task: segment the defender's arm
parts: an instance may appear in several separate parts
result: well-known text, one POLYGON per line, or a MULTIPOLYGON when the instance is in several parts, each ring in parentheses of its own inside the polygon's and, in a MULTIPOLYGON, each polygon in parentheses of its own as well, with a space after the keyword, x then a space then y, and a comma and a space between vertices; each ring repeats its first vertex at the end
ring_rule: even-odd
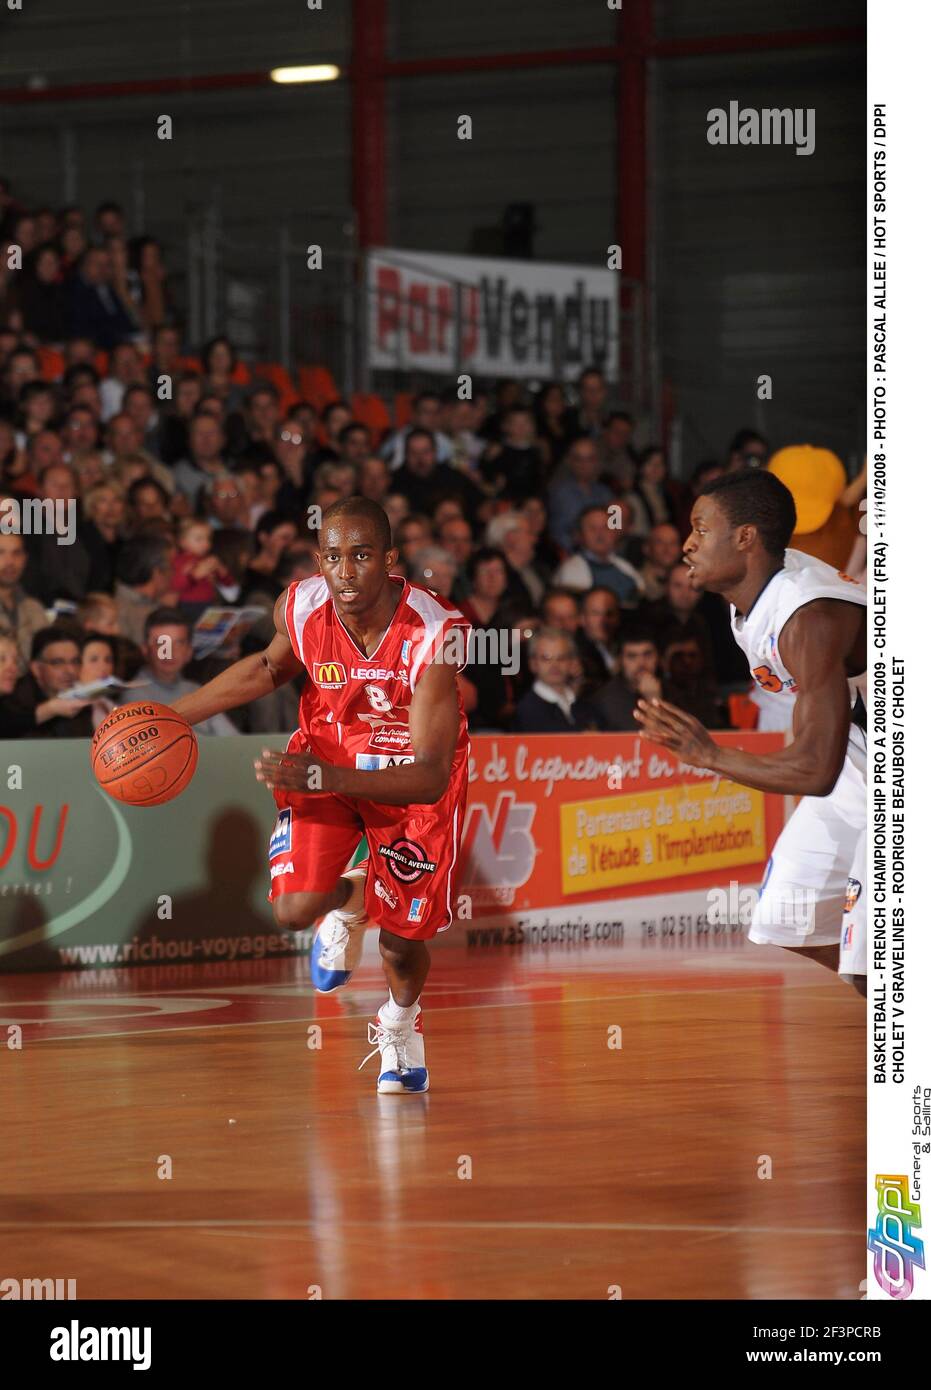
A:
POLYGON ((797 610, 783 627, 779 642, 783 662, 795 678, 798 688, 793 714, 793 742, 770 754, 756 755, 716 744, 698 720, 664 701, 640 701, 635 715, 647 737, 676 753, 684 762, 711 769, 738 783, 764 791, 794 795, 828 796, 843 766, 850 724, 850 699, 844 660, 856 637, 862 618, 862 607, 837 600, 820 598, 797 610))

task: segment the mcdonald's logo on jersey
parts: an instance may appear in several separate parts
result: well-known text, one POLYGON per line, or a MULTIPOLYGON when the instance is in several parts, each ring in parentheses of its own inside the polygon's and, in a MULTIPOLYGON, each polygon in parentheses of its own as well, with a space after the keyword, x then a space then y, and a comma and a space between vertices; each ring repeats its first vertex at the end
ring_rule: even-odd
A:
POLYGON ((345 685, 347 680, 345 668, 342 663, 334 661, 327 662, 314 662, 312 668, 312 678, 315 684, 323 688, 337 688, 345 685))

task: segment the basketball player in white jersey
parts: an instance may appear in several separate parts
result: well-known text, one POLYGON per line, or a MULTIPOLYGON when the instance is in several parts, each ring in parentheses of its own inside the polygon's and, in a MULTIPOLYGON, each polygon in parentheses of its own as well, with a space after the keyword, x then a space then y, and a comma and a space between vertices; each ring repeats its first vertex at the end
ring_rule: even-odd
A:
POLYGON ((797 523, 792 493, 773 475, 763 470, 745 470, 716 478, 701 491, 694 505, 684 555, 693 588, 721 593, 730 604, 732 630, 760 688, 793 703, 791 743, 776 752, 758 755, 719 746, 696 718, 661 700, 640 701, 635 714, 646 736, 694 766, 707 768, 751 788, 803 797, 777 841, 764 878, 749 932, 751 941, 790 948, 836 970, 865 995, 867 918, 864 893, 867 819, 865 705, 867 591, 847 576, 811 556, 786 548, 797 523))

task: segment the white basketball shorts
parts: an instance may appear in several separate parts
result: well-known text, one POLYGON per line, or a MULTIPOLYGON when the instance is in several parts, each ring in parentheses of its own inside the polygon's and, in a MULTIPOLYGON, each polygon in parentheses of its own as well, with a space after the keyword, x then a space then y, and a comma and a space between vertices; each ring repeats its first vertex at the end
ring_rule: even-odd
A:
POLYGON ((748 935, 754 943, 794 947, 817 946, 841 943, 839 974, 865 974, 867 921, 865 885, 867 832, 866 745, 864 731, 852 725, 843 769, 828 797, 803 797, 781 833, 768 863, 748 935))

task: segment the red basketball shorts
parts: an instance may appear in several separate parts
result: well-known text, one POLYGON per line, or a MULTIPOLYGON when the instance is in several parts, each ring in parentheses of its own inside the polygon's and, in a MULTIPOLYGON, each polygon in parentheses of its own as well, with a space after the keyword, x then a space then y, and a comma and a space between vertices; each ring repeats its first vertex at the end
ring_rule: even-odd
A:
POLYGON ((409 939, 429 939, 450 926, 455 915, 457 886, 461 868, 459 851, 467 793, 468 767, 464 760, 440 801, 432 805, 393 806, 329 793, 306 795, 279 793, 275 797, 279 812, 269 845, 271 883, 270 902, 285 894, 330 891, 344 872, 363 835, 367 838, 369 853, 365 903, 368 919, 392 934, 409 939))

